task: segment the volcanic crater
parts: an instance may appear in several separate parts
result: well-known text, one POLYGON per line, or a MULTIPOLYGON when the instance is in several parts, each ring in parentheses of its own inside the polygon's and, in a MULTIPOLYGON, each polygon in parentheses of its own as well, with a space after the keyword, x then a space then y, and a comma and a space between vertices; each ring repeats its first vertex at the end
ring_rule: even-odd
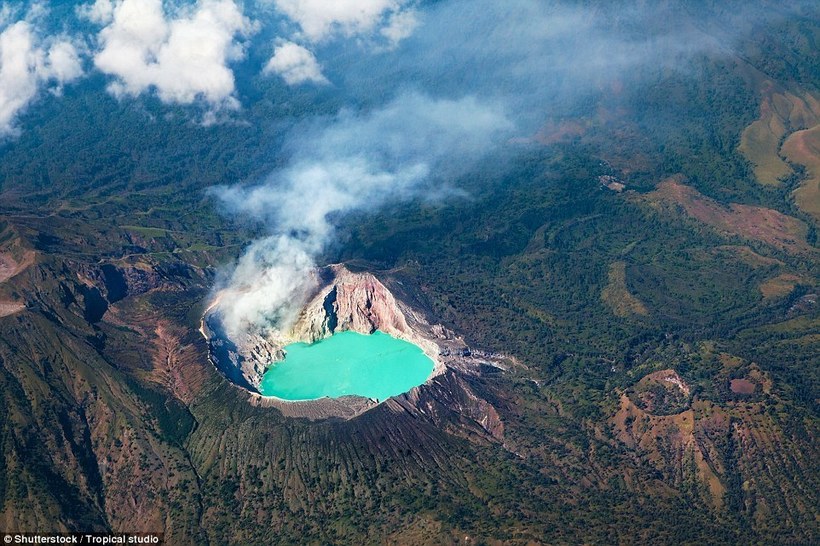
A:
POLYGON ((285 416, 317 420, 331 418, 351 419, 383 403, 399 411, 432 414, 440 404, 452 411, 480 418, 487 433, 497 437, 502 433, 503 427, 494 408, 470 388, 469 378, 481 375, 486 367, 506 369, 509 364, 504 356, 470 348, 461 336, 449 329, 428 319, 429 314, 422 311, 419 298, 400 281, 388 275, 378 278, 370 272, 355 272, 340 263, 315 270, 315 287, 290 330, 247 331, 237 336, 229 336, 222 322, 218 305, 211 305, 202 318, 201 331, 208 343, 211 362, 229 380, 248 394, 248 401, 253 405, 278 408, 285 416), (341 332, 350 331, 368 335, 377 330, 420 347, 433 363, 433 371, 424 383, 404 393, 381 401, 357 395, 299 401, 289 401, 261 394, 259 387, 265 372, 274 363, 285 359, 284 346, 294 342, 313 343, 341 332))

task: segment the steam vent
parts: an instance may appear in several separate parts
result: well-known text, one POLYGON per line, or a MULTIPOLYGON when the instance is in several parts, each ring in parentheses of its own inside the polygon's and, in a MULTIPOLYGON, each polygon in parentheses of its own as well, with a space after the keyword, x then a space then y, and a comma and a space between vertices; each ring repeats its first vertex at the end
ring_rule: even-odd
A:
MULTIPOLYGON (((316 418, 337 417, 351 418, 389 399, 414 406, 424 392, 449 375, 477 374, 483 365, 504 367, 494 355, 474 354, 459 336, 438 324, 431 325, 423 312, 407 303, 413 299, 399 281, 387 278, 384 283, 369 272, 353 272, 343 265, 332 265, 317 271, 318 287, 302 310, 290 331, 246 332, 235 338, 227 336, 215 306, 203 318, 203 333, 209 342, 211 360, 225 377, 248 392, 252 404, 277 407, 288 416, 316 418)), ((463 382, 455 381, 456 390, 470 389, 463 382)))

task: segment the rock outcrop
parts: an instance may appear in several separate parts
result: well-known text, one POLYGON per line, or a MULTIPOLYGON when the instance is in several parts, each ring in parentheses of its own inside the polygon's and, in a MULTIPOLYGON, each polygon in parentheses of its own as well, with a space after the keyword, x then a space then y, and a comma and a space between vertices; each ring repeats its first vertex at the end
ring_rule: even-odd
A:
POLYGON ((292 330, 291 335, 297 339, 313 342, 329 336, 338 331, 353 331, 365 334, 373 333, 377 329, 395 336, 406 335, 410 330, 407 320, 395 297, 376 277, 369 273, 352 273, 343 266, 336 265, 330 268, 333 274, 332 282, 322 288, 303 310, 292 330))
POLYGON ((366 334, 379 330, 399 339, 408 341, 420 347, 435 363, 434 375, 441 373, 444 368, 441 357, 443 350, 442 344, 448 337, 442 327, 433 328, 421 314, 397 299, 388 288, 371 273, 353 273, 340 264, 328 267, 332 275, 330 281, 325 284, 303 309, 287 337, 296 341, 313 342, 330 336, 337 332, 350 331, 366 334))

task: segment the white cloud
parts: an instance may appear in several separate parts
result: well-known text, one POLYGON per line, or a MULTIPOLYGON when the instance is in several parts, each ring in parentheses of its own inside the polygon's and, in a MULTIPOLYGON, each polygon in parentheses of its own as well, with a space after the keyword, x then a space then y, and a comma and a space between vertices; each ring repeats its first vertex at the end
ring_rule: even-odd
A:
POLYGON ((406 38, 410 36, 418 25, 418 21, 415 11, 404 11, 394 12, 388 20, 387 25, 382 28, 380 32, 390 43, 394 45, 406 38))
POLYGON ((280 75, 288 85, 295 85, 308 82, 323 84, 329 83, 322 73, 321 68, 313 53, 304 47, 292 42, 284 42, 277 46, 272 57, 267 64, 264 70, 266 74, 274 73, 280 75))
MULTIPOLYGON (((406 0, 275 0, 278 9, 299 25, 306 38, 312 41, 320 41, 335 34, 340 34, 347 37, 371 33, 384 26, 390 28, 395 17, 399 14, 410 13, 406 0)), ((406 37, 404 33, 392 31, 382 35, 390 39, 396 37, 400 39, 406 37)), ((410 19, 405 19, 404 24, 408 23, 410 19)))
POLYGON ((277 73, 290 85, 311 81, 317 83, 328 83, 313 52, 303 45, 297 44, 294 40, 308 44, 314 44, 340 36, 345 38, 364 37, 364 42, 382 46, 386 42, 389 47, 394 47, 402 40, 410 36, 418 24, 415 10, 409 6, 410 0, 266 0, 274 2, 278 10, 298 25, 301 31, 291 34, 292 40, 280 44, 263 71, 267 74, 277 73))
POLYGON ((48 51, 46 65, 49 71, 50 77, 61 84, 72 81, 80 77, 83 73, 81 63, 77 49, 71 42, 64 40, 53 43, 48 51))
POLYGON ((201 99, 215 108, 234 107, 238 104, 234 96, 235 86, 234 75, 228 64, 243 57, 244 51, 237 38, 252 33, 254 26, 233 0, 199 0, 196 4, 171 15, 165 13, 161 0, 98 0, 84 11, 88 19, 107 24, 98 35, 100 48, 94 57, 94 63, 99 70, 116 78, 108 89, 116 96, 135 96, 153 89, 163 102, 189 104, 201 99))
POLYGON ((0 26, 4 26, 11 20, 12 16, 12 9, 11 5, 5 3, 0 6, 0 26))
POLYGON ((83 72, 76 48, 66 39, 41 40, 36 34, 32 24, 26 21, 18 21, 4 29, 0 35, 0 136, 8 136, 16 133, 15 122, 17 116, 37 95, 39 90, 44 86, 51 85, 53 90, 59 92, 63 84, 77 79, 83 72))
POLYGON ((77 12, 80 16, 98 24, 109 24, 113 18, 114 10, 114 6, 110 0, 96 0, 94 4, 82 5, 77 7, 77 12))

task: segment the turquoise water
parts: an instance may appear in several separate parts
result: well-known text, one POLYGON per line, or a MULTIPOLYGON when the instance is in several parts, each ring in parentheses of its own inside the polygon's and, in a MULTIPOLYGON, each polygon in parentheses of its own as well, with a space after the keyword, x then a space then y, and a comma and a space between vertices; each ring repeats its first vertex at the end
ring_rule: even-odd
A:
POLYGON ((270 367, 263 376, 259 389, 262 394, 288 400, 307 400, 329 397, 333 398, 348 395, 356 395, 382 400, 408 391, 412 388, 425 382, 433 369, 433 361, 416 345, 393 337, 377 330, 373 335, 365 335, 353 332, 341 332, 312 344, 296 343, 285 346, 286 358, 270 367))

